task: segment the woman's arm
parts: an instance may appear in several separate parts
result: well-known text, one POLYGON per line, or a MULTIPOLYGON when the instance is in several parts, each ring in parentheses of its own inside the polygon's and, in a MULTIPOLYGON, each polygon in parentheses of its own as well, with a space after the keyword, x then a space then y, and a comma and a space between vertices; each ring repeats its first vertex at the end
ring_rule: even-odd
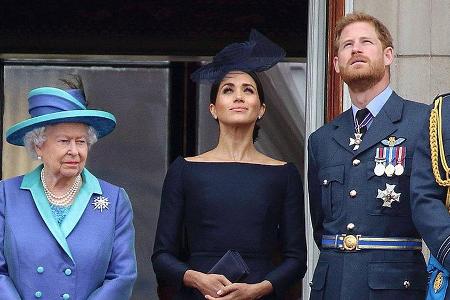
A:
POLYGON ((122 300, 131 298, 132 289, 137 276, 136 260, 134 244, 135 236, 135 232, 133 224, 133 215, 130 201, 125 191, 120 189, 117 201, 115 231, 115 237, 109 266, 102 286, 97 289, 89 296, 88 300, 101 300, 105 299, 114 300, 122 300))
POLYGON ((183 220, 184 208, 184 196, 182 182, 182 175, 184 164, 182 158, 178 158, 170 167, 165 178, 162 191, 160 210, 152 258, 153 267, 159 283, 165 285, 173 286, 178 289, 182 287, 184 274, 190 267, 180 260, 182 245, 183 220))
POLYGON ((6 201, 5 203, 4 183, 0 181, 0 299, 4 299, 19 300, 21 299, 17 290, 14 284, 9 276, 7 263, 4 254, 4 248, 5 220, 5 209, 6 201))
POLYGON ((286 196, 284 200, 281 214, 280 229, 280 236, 282 247, 282 263, 264 278, 271 283, 275 294, 286 292, 293 283, 303 278, 306 271, 306 250, 305 227, 304 222, 305 218, 304 213, 304 198, 302 180, 295 166, 289 165, 289 175, 286 190, 286 196))

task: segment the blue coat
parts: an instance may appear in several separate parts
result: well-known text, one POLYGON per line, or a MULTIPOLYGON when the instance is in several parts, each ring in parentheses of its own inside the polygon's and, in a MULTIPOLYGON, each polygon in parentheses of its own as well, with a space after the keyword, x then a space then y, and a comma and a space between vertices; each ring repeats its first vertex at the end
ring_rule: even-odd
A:
POLYGON ((134 233, 131 204, 124 190, 96 178, 85 169, 82 171, 83 184, 69 213, 59 227, 52 214, 50 206, 47 201, 39 177, 42 165, 29 174, 5 180, 0 182, 0 299, 78 299, 119 300, 128 299, 131 295, 132 287, 136 278, 136 264, 134 248, 134 233), (102 211, 95 209, 92 203, 100 195, 109 199, 109 208, 102 211))
MULTIPOLYGON (((431 166, 430 149, 429 126, 423 126, 422 135, 418 143, 413 163, 413 169, 411 179, 411 204, 413 219, 416 226, 423 238, 431 253, 443 267, 450 271, 450 257, 448 250, 450 246, 450 217, 449 212, 445 206, 447 188, 437 185, 431 166)), ((444 148, 447 162, 450 163, 450 100, 447 96, 443 101, 442 112, 442 119, 444 148)), ((442 180, 447 178, 440 167, 442 180)), ((450 299, 450 292, 447 291, 445 299, 450 299)))
POLYGON ((426 276, 424 260, 421 251, 407 250, 365 250, 345 252, 338 249, 322 249, 322 235, 334 235, 350 233, 356 235, 376 237, 397 237, 420 238, 411 219, 409 199, 409 184, 412 161, 421 126, 425 122, 427 109, 426 105, 405 100, 393 93, 369 127, 358 150, 354 151, 349 145, 349 139, 355 133, 352 110, 348 110, 310 136, 308 148, 309 162, 308 176, 310 205, 315 241, 321 252, 311 285, 311 299, 378 299, 423 299, 425 294, 426 276), (381 141, 392 136, 406 139, 401 146, 406 146, 405 172, 400 176, 376 176, 374 172, 376 148, 382 146, 381 141), (383 201, 377 198, 378 189, 385 190, 386 184, 395 185, 395 192, 401 193, 400 202, 392 204, 392 207, 382 207, 383 201), (355 226, 352 230, 348 230, 350 222, 355 226), (404 281, 408 281, 406 289, 404 281))

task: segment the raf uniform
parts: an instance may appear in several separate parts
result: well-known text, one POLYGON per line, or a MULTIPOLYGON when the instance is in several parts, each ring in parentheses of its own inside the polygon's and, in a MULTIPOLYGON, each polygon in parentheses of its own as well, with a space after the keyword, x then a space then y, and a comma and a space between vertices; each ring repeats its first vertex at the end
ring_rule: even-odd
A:
POLYGON ((308 177, 311 214, 315 241, 321 252, 311 284, 311 299, 424 299, 426 284, 425 262, 421 250, 420 237, 412 222, 409 199, 409 182, 413 156, 421 125, 426 121, 426 105, 404 100, 388 87, 366 106, 373 116, 369 123, 367 132, 361 138, 356 135, 354 118, 357 108, 353 107, 319 129, 310 136, 308 145, 309 163, 308 177), (388 171, 397 165, 401 165, 398 172, 388 171), (403 154, 399 154, 400 147, 403 154))
POLYGON ((430 274, 430 282, 427 294, 427 299, 450 299, 450 294, 447 290, 450 265, 450 217, 449 213, 450 203, 450 171, 448 167, 450 160, 450 94, 436 97, 430 116, 430 122, 423 129, 422 136, 418 144, 414 161, 414 166, 411 179, 411 206, 413 219, 416 226, 430 250, 431 254, 428 270, 430 274))

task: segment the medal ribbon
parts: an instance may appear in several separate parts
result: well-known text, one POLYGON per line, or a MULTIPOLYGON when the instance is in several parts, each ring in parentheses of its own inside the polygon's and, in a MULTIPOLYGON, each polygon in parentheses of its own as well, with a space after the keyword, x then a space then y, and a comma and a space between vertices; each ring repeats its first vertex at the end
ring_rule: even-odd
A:
POLYGON ((405 156, 405 147, 403 146, 399 147, 398 146, 396 150, 397 164, 401 164, 402 165, 404 164, 405 156))
POLYGON ((358 119, 355 119, 355 131, 359 133, 361 128, 365 127, 372 121, 373 117, 373 115, 369 112, 365 117, 361 123, 360 125, 358 119))
POLYGON ((394 154, 394 147, 389 147, 387 150, 385 146, 385 151, 388 151, 388 155, 387 160, 388 164, 392 164, 392 163, 394 160, 395 159, 394 154))
POLYGON ((378 147, 376 150, 376 154, 375 161, 377 162, 381 162, 385 161, 386 153, 386 149, 383 147, 378 147))

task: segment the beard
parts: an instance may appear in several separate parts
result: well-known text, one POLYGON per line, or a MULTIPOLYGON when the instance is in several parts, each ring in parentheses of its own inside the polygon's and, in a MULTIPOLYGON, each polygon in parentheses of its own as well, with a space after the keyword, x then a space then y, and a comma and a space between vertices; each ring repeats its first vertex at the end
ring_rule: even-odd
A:
POLYGON ((368 63, 361 68, 353 68, 351 64, 348 64, 344 66, 339 66, 340 71, 340 75, 343 81, 348 85, 350 89, 361 92, 369 89, 379 82, 383 77, 385 73, 385 67, 382 59, 374 60, 373 61, 364 56, 358 56, 363 59, 368 63))

